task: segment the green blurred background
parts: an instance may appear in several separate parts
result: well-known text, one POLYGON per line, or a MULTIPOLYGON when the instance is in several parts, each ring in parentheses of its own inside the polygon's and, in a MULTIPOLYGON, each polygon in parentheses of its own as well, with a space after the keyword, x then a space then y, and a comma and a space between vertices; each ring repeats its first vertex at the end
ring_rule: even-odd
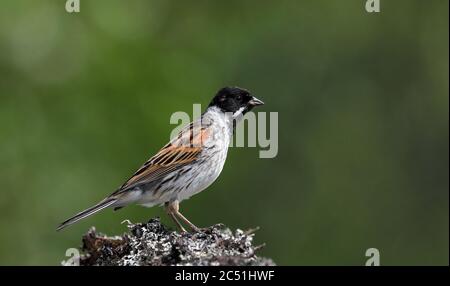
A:
POLYGON ((207 104, 218 88, 227 85, 237 85, 249 89, 267 104, 257 111, 279 112, 279 153, 275 159, 258 159, 258 148, 231 148, 222 176, 211 188, 180 205, 185 215, 201 227, 222 222, 233 228, 262 227, 256 236, 256 243, 268 243, 261 255, 272 257, 279 265, 364 265, 366 249, 373 247, 380 249, 382 265, 449 265, 449 90, 448 1, 381 1, 381 14, 366 14, 363 0, 340 1, 211 1, 81 0, 81 14, 67 14, 64 1, 3 0, 0 9, 0 265, 57 265, 64 258, 66 248, 80 246, 81 235, 92 225, 111 235, 127 231, 121 220, 144 221, 154 216, 173 226, 161 208, 128 207, 118 212, 107 210, 59 233, 54 230, 59 222, 96 202, 113 191, 169 139, 171 114, 176 111, 192 112, 192 103, 207 104))

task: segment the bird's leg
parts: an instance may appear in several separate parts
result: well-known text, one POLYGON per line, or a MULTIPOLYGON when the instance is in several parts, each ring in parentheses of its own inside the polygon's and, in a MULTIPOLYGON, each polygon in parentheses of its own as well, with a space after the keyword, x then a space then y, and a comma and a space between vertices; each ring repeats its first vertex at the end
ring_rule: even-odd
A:
POLYGON ((177 225, 181 231, 182 232, 187 232, 185 228, 182 225, 177 219, 174 213, 169 213, 169 215, 177 225))
POLYGON ((182 225, 178 220, 174 212, 174 209, 172 204, 168 203, 166 203, 165 206, 167 214, 169 215, 179 228, 182 232, 186 232, 185 228, 182 225))
POLYGON ((172 203, 173 207, 173 214, 176 216, 189 226, 192 230, 196 232, 200 232, 202 230, 196 226, 192 223, 179 212, 179 202, 177 201, 175 201, 172 203))

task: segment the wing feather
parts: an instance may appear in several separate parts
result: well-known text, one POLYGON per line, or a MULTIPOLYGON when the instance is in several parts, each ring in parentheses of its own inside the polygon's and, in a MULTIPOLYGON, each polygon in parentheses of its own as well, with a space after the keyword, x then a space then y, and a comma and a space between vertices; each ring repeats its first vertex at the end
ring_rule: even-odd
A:
POLYGON ((126 181, 112 196, 119 194, 132 189, 140 185, 148 184, 164 177, 195 161, 203 149, 204 144, 210 133, 208 128, 195 123, 192 123, 180 131, 180 133, 173 140, 166 145, 156 154, 152 157, 139 169, 135 172, 133 176, 126 181))

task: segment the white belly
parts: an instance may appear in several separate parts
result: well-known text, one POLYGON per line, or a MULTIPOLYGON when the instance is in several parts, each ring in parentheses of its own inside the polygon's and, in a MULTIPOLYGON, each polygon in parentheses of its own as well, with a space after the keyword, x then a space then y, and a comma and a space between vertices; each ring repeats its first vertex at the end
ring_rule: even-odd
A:
POLYGON ((211 163, 203 165, 196 170, 193 170, 192 174, 194 177, 190 185, 186 178, 186 187, 179 192, 177 196, 177 200, 180 201, 187 199, 196 194, 204 190, 208 187, 217 179, 221 172, 223 168, 225 162, 226 156, 226 148, 222 154, 218 154, 215 158, 211 160, 211 163))

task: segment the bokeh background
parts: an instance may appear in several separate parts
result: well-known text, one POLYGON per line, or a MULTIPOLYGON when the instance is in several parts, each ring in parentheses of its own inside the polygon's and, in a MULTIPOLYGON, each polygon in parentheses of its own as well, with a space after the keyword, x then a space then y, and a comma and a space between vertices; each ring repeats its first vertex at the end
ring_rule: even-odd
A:
POLYGON ((65 249, 80 246, 82 234, 91 226, 111 235, 127 231, 121 220, 143 221, 157 215, 173 227, 161 208, 128 207, 116 212, 107 210, 62 232, 54 231, 59 222, 98 201, 113 191, 169 139, 171 114, 176 111, 192 112, 192 103, 207 104, 218 88, 227 85, 237 85, 249 89, 267 104, 257 111, 279 112, 279 153, 275 159, 258 159, 258 148, 232 148, 222 175, 212 187, 180 205, 185 215, 201 226, 222 222, 233 228, 261 227, 255 242, 268 244, 260 255, 271 257, 280 265, 364 265, 366 248, 379 248, 382 265, 449 265, 449 115, 448 0, 419 1, 381 1, 381 14, 366 14, 363 1, 251 1, 81 0, 81 13, 67 14, 64 0, 2 0, 0 12, 0 265, 58 265, 65 257, 65 249))

